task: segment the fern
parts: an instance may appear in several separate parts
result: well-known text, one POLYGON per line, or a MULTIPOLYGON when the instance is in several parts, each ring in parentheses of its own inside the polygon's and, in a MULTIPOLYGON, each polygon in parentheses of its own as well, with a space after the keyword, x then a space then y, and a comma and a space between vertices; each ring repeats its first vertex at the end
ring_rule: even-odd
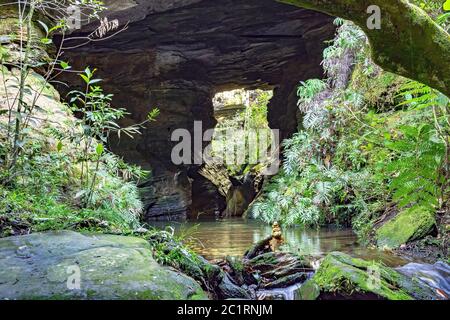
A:
POLYGON ((322 91, 327 87, 327 85, 323 80, 315 79, 310 79, 305 82, 301 82, 301 84, 298 89, 297 94, 299 98, 298 103, 299 106, 303 103, 307 103, 305 104, 311 103, 316 95, 322 91))
POLYGON ((439 95, 436 91, 425 85, 414 81, 410 81, 402 86, 402 92, 397 96, 404 96, 404 101, 397 105, 402 106, 406 105, 412 108, 419 109, 424 109, 429 107, 435 105, 439 95))
POLYGON ((389 189, 393 192, 393 199, 401 206, 420 206, 434 210, 441 205, 448 188, 448 173, 449 169, 448 160, 448 136, 450 132, 449 113, 449 99, 439 92, 423 84, 413 81, 409 81, 402 88, 401 94, 405 100, 399 104, 415 110, 432 109, 434 116, 434 126, 428 123, 420 123, 414 126, 404 126, 400 127, 401 138, 394 141, 388 141, 385 145, 397 154, 397 158, 388 165, 387 169, 393 176, 389 189))
POLYGON ((393 193, 393 199, 402 207, 412 205, 425 206, 431 209, 437 206, 438 192, 439 188, 436 182, 438 179, 438 168, 443 156, 443 144, 435 142, 432 138, 433 132, 431 126, 425 125, 418 128, 414 127, 404 127, 400 130, 404 135, 402 140, 387 144, 391 149, 399 153, 398 159, 392 162, 387 167, 389 173, 393 174, 393 178, 390 184, 390 189, 393 193))

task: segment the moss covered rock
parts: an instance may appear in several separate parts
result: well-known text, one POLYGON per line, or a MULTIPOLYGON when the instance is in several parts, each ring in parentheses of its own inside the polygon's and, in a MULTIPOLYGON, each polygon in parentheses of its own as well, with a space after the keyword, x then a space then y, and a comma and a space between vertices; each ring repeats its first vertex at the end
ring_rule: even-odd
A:
POLYGON ((401 212, 394 218, 390 220, 380 227, 376 232, 377 246, 382 247, 395 248, 410 241, 416 240, 424 237, 432 231, 436 223, 435 218, 433 213, 421 207, 407 209, 401 212))
POLYGON ((41 233, 0 239, 0 299, 148 299, 152 300, 167 299, 203 299, 207 298, 199 284, 192 279, 169 268, 161 266, 153 259, 149 244, 145 240, 138 238, 99 234, 85 235, 75 232, 64 231, 60 232, 41 233), (79 289, 76 279, 79 273, 79 289))
POLYGON ((416 299, 436 299, 434 291, 429 287, 420 282, 415 279, 411 279, 393 269, 377 263, 354 258, 346 254, 338 252, 332 252, 323 261, 314 276, 301 286, 297 291, 295 295, 297 299, 305 300, 342 298, 343 299, 359 298, 368 299, 409 300, 416 299))

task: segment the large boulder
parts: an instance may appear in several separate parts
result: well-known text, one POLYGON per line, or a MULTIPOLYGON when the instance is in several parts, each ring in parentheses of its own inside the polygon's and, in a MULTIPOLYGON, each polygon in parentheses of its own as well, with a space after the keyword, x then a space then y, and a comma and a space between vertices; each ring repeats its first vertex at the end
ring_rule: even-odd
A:
POLYGON ((150 246, 145 240, 138 238, 99 234, 86 235, 69 231, 42 233, 0 239, 0 299, 147 299, 151 300, 166 299, 203 299, 207 298, 199 284, 192 279, 172 269, 160 266, 152 257, 150 246), (80 282, 78 287, 78 273, 80 282))
POLYGON ((366 261, 361 259, 353 258, 346 254, 338 252, 333 252, 326 256, 314 276, 301 286, 296 293, 296 299, 301 300, 330 299, 377 299, 400 300, 427 299, 438 299, 439 297, 433 289, 424 283, 414 278, 411 278, 391 268, 385 266, 379 263, 366 261))
POLYGON ((411 241, 423 238, 431 232, 436 224, 434 214, 428 210, 420 207, 413 207, 405 210, 401 212, 394 218, 388 221, 379 228, 376 232, 377 245, 380 247, 394 248, 411 241))

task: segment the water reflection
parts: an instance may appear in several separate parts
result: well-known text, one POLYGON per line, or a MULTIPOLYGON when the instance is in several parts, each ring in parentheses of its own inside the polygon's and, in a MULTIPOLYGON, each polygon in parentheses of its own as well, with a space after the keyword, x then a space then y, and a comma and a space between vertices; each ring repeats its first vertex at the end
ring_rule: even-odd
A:
MULTIPOLYGON (((182 234, 187 235, 195 239, 190 245, 198 253, 208 259, 218 259, 227 256, 242 256, 249 247, 270 235, 271 231, 271 227, 254 220, 232 219, 221 221, 204 221, 180 223, 174 222, 155 222, 153 225, 160 228, 164 228, 168 226, 174 227, 177 234, 182 234)), ((283 231, 286 243, 290 250, 303 255, 323 256, 332 251, 338 251, 345 252, 364 259, 381 261, 387 265, 394 267, 403 265, 411 261, 400 257, 374 249, 369 249, 359 245, 356 237, 351 230, 322 229, 318 230, 311 230, 298 227, 296 228, 288 228, 283 231)))

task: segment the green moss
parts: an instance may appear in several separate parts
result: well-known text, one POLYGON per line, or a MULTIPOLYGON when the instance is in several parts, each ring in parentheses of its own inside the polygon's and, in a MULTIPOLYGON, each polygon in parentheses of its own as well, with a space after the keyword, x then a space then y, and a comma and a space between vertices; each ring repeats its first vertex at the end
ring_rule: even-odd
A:
POLYGON ((402 276, 397 272, 378 263, 366 261, 354 258, 342 253, 335 252, 328 255, 323 261, 320 267, 314 276, 309 281, 312 283, 307 283, 307 288, 319 287, 322 293, 337 293, 346 296, 350 296, 355 293, 372 293, 383 298, 391 300, 409 300, 414 298, 410 294, 402 289, 399 280, 402 276), (369 270, 376 270, 380 275, 379 282, 374 283, 369 270))
POLYGON ((393 219, 387 222, 376 231, 377 246, 384 247, 394 248, 413 240, 419 239, 429 234, 436 222, 433 213, 421 207, 416 207, 408 209, 401 212, 393 219))

